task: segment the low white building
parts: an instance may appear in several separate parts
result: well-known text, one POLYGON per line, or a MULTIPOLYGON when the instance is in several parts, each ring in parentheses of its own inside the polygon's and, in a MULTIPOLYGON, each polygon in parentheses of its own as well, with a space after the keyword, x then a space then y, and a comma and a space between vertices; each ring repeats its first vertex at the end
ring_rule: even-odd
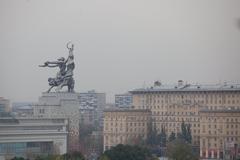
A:
POLYGON ((57 154, 63 154, 67 152, 67 134, 68 134, 67 130, 68 120, 61 118, 17 118, 17 119, 9 117, 10 118, 0 118, 0 159, 8 159, 17 156, 28 158, 33 158, 38 155, 57 154))

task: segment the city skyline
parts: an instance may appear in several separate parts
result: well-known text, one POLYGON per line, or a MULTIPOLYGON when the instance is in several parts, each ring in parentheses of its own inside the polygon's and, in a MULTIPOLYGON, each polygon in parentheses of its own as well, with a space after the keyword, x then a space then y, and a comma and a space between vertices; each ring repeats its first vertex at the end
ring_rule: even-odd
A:
POLYGON ((70 40, 76 45, 74 51, 76 67, 74 74, 76 82, 74 91, 83 92, 94 89, 98 92, 106 92, 108 102, 114 102, 114 94, 124 93, 133 89, 152 85, 155 80, 160 80, 164 84, 174 84, 180 79, 192 84, 198 83, 207 84, 213 84, 226 81, 236 83, 240 81, 240 76, 238 72, 240 55, 240 31, 237 23, 240 17, 239 1, 205 1, 193 2, 185 0, 181 2, 165 1, 153 1, 146 3, 142 1, 127 1, 115 2, 104 0, 100 2, 94 1, 40 1, 28 0, 12 1, 2 0, 0 4, 0 19, 2 23, 0 33, 0 71, 1 75, 0 96, 15 101, 37 101, 40 94, 48 89, 47 78, 55 76, 56 69, 45 70, 37 66, 47 60, 55 60, 60 57, 65 57, 69 54, 65 44, 70 40))

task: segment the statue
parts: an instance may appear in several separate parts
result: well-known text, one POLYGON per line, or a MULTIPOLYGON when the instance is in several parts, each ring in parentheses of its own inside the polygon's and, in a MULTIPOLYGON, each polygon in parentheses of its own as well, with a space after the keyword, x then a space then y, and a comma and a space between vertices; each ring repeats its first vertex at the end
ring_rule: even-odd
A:
POLYGON ((74 92, 74 84, 75 82, 73 78, 73 71, 75 67, 74 60, 73 49, 74 51, 74 46, 72 43, 70 47, 69 45, 70 43, 70 42, 67 43, 67 47, 69 51, 69 55, 67 59, 65 61, 65 58, 63 57, 57 59, 57 61, 48 61, 43 64, 44 65, 39 65, 39 67, 48 67, 52 68, 55 67, 59 67, 59 71, 56 76, 55 78, 48 78, 49 85, 50 87, 47 92, 50 92, 53 87, 57 87, 56 90, 58 92, 65 86, 69 87, 68 88, 68 92, 74 92))

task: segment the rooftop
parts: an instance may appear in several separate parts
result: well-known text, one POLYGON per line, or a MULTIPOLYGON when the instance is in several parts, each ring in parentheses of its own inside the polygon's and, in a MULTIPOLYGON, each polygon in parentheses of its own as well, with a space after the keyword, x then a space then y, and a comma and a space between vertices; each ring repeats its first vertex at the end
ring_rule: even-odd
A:
POLYGON ((119 108, 116 108, 112 109, 105 109, 104 112, 152 112, 150 110, 146 109, 127 109, 119 108))
POLYGON ((205 85, 201 84, 183 84, 183 81, 179 81, 178 84, 174 85, 164 85, 159 82, 155 82, 153 87, 147 88, 141 88, 130 91, 130 93, 134 94, 135 93, 155 92, 181 92, 188 91, 186 92, 193 91, 240 91, 240 84, 226 84, 228 83, 220 84, 209 84, 205 85))

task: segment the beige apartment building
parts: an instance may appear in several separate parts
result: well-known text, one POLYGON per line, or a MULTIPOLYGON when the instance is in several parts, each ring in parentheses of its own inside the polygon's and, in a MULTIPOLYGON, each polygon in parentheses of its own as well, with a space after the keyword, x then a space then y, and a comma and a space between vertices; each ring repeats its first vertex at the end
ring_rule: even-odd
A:
POLYGON ((150 110, 143 109, 139 110, 137 109, 133 110, 129 109, 109 109, 104 111, 104 128, 103 132, 104 140, 104 151, 118 144, 132 144, 141 143, 141 139, 142 140, 146 139, 148 134, 151 122, 151 114, 150 110))
POLYGON ((215 110, 203 110, 199 112, 200 114, 200 138, 201 136, 200 143, 200 157, 204 159, 221 159, 228 160, 236 158, 236 157, 239 153, 240 137, 240 109, 226 108, 227 109, 215 110))
MULTIPOLYGON (((240 109, 240 85, 237 84, 233 85, 226 84, 208 85, 198 85, 184 84, 184 82, 180 80, 177 85, 163 85, 159 82, 155 82, 154 87, 137 89, 130 91, 132 95, 133 99, 133 109, 147 109, 151 110, 153 122, 156 126, 159 133, 162 127, 165 127, 168 136, 173 132, 177 133, 181 131, 181 124, 184 120, 184 122, 191 125, 191 130, 193 138, 192 143, 196 146, 200 146, 201 138, 200 129, 201 131, 201 120, 200 111, 207 109, 211 111, 218 110, 222 110, 230 108, 233 109, 240 109)), ((231 134, 230 130, 228 134, 231 134)))

